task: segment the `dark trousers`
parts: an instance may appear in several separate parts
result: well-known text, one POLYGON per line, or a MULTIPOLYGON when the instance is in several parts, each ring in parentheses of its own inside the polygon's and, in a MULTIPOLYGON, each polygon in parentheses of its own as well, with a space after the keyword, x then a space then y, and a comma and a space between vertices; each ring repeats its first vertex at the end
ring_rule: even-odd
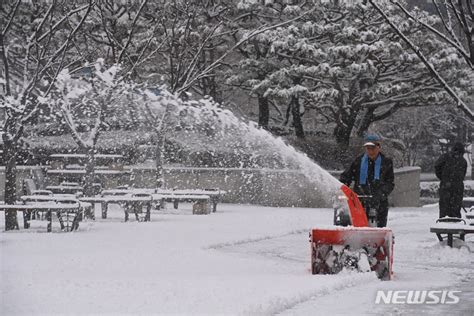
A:
POLYGON ((444 188, 440 188, 439 193, 439 202, 440 218, 445 216, 461 218, 461 212, 463 196, 464 186, 454 186, 456 187, 444 188))
POLYGON ((376 215, 377 227, 386 227, 387 223, 388 211, 389 207, 388 206, 388 201, 385 199, 381 201, 369 200, 371 201, 361 201, 366 211, 368 217, 370 209, 375 209, 376 211, 376 215))
POLYGON ((386 201, 383 202, 382 201, 377 209, 377 226, 380 227, 386 227, 387 225, 388 209, 388 202, 384 202, 386 201))

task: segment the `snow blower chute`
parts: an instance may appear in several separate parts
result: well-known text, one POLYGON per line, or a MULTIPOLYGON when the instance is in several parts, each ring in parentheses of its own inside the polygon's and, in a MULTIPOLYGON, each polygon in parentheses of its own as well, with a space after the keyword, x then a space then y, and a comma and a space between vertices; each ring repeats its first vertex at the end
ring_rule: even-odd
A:
POLYGON ((365 210, 357 195, 347 185, 341 185, 342 194, 335 206, 335 225, 345 225, 343 226, 334 226, 326 228, 313 228, 310 234, 311 252, 311 264, 312 274, 336 274, 345 268, 363 272, 375 271, 380 279, 389 281, 392 277, 393 249, 393 235, 391 229, 387 228, 382 228, 370 227, 365 210))

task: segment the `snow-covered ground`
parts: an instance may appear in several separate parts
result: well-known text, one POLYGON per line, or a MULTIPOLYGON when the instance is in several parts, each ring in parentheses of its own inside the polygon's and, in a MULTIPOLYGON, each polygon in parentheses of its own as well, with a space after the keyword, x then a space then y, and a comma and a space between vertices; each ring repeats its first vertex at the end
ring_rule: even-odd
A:
POLYGON ((429 232, 429 227, 436 219, 438 211, 435 207, 415 208, 395 208, 390 210, 389 223, 395 234, 395 280, 382 282, 371 273, 364 274, 347 272, 337 275, 316 276, 310 275, 308 232, 312 226, 331 224, 333 211, 325 209, 273 208, 245 205, 220 204, 217 213, 206 216, 191 215, 190 205, 183 204, 180 210, 155 211, 149 223, 123 222, 123 214, 119 207, 111 208, 108 219, 84 222, 77 233, 60 233, 56 224, 54 233, 45 233, 45 222, 32 221, 32 229, 0 233, 1 258, 0 275, 0 314, 167 314, 259 314, 310 315, 422 314, 472 315, 474 308, 474 236, 468 238, 467 245, 471 248, 452 249, 441 246, 434 235, 429 232), (459 305, 375 305, 376 291, 382 289, 421 290, 453 289, 463 291, 459 305))

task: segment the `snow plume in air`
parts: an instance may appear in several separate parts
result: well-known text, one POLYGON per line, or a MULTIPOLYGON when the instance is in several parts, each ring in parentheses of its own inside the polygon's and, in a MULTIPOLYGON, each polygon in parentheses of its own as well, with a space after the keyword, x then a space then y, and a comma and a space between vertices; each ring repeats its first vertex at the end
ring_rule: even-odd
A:
POLYGON ((219 167, 232 167, 266 169, 276 169, 288 172, 289 177, 293 171, 304 174, 314 186, 315 194, 319 193, 328 203, 332 204, 341 184, 338 180, 303 153, 299 152, 280 137, 276 137, 267 131, 258 127, 256 123, 251 121, 247 122, 239 118, 230 111, 222 108, 219 104, 208 99, 182 101, 177 97, 164 89, 160 89, 160 95, 147 94, 147 101, 152 111, 160 113, 154 117, 163 118, 164 122, 156 122, 157 126, 161 124, 166 138, 181 142, 186 147, 192 148, 196 151, 202 150, 211 155, 219 155, 218 159, 224 162, 219 167))

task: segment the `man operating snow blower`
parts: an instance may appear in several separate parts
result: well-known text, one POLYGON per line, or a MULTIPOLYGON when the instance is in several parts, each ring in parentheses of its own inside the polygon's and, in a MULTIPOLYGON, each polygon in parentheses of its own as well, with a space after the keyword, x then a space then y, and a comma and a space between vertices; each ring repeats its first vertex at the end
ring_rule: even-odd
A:
POLYGON ((394 177, 393 164, 392 160, 381 153, 381 139, 377 136, 371 135, 366 137, 364 145, 365 149, 365 153, 355 159, 351 166, 341 174, 340 181, 348 186, 354 181, 354 191, 359 197, 366 211, 370 223, 377 227, 386 227, 387 223, 388 209, 388 196, 394 188, 394 177))
POLYGON ((347 170, 342 174, 340 192, 334 204, 334 227, 313 227, 310 233, 311 255, 311 268, 312 274, 335 274, 345 269, 355 270, 361 272, 374 271, 381 280, 391 280, 393 275, 393 234, 391 228, 386 228, 388 208, 388 196, 394 188, 393 162, 380 152, 380 139, 375 136, 368 136, 365 143, 365 154, 357 158, 347 170), (349 188, 351 182, 355 182, 354 191, 349 188))

